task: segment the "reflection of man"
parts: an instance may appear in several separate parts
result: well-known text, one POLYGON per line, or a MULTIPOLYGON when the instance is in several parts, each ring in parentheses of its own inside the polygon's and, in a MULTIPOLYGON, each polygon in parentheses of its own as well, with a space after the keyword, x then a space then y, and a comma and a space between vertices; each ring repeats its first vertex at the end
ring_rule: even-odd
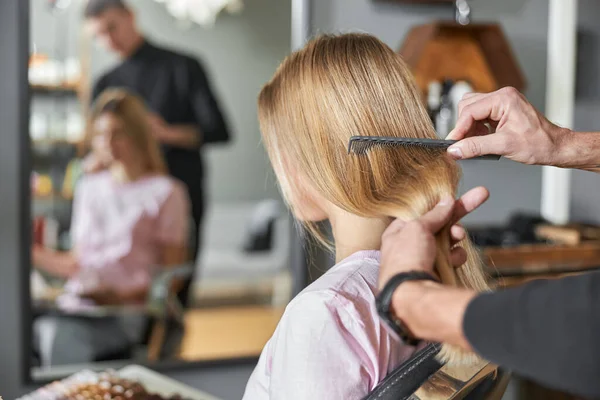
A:
POLYGON ((89 0, 85 10, 85 16, 89 26, 96 39, 106 48, 118 54, 123 59, 120 64, 97 80, 92 91, 94 99, 104 90, 111 87, 124 87, 140 95, 153 113, 149 118, 154 132, 161 144, 170 173, 185 183, 189 191, 195 225, 199 228, 203 212, 203 166, 199 150, 203 144, 229 141, 229 135, 227 127, 218 105, 212 93, 205 73, 198 61, 179 53, 155 46, 143 38, 136 25, 135 16, 122 0, 89 0))

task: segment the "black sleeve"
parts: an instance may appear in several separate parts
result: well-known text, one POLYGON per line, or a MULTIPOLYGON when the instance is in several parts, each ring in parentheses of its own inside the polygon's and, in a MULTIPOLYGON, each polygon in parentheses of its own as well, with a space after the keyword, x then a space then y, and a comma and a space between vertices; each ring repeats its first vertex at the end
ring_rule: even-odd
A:
POLYGON ((533 282, 522 286, 494 293, 480 295, 471 302, 467 309, 464 320, 465 335, 475 350, 488 360, 549 387, 591 398, 600 398, 600 273, 590 273, 557 280, 533 282))
POLYGON ((202 134, 202 144, 223 142, 227 142, 231 139, 225 119, 212 90, 205 71, 201 65, 197 60, 189 60, 188 67, 188 71, 189 75, 188 84, 191 107, 196 122, 202 134))

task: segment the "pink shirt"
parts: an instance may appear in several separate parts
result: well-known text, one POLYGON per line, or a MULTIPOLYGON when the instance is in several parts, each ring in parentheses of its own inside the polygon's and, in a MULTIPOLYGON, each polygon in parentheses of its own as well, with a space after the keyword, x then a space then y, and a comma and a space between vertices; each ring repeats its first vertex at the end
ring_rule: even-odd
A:
POLYGON ((361 251, 341 261, 290 302, 273 335, 263 350, 258 363, 247 385, 243 400, 274 399, 310 399, 345 400, 362 399, 393 369, 412 355, 416 349, 393 339, 381 324, 375 306, 380 255, 379 251, 361 251))
POLYGON ((126 291, 146 287, 150 284, 152 275, 161 263, 163 245, 187 245, 190 222, 190 207, 187 191, 181 183, 167 176, 150 176, 128 183, 118 183, 109 172, 105 171, 85 176, 78 184, 75 196, 71 232, 73 243, 80 267, 79 273, 66 284, 67 291, 74 294, 104 287, 119 291, 126 291))

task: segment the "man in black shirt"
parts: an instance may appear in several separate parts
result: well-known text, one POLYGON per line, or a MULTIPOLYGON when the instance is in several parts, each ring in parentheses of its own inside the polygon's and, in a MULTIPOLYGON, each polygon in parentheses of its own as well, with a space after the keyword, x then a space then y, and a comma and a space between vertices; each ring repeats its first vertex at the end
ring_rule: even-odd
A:
POLYGON ((188 189, 192 205, 193 218, 198 234, 204 209, 203 192, 203 165, 200 153, 201 147, 206 144, 229 141, 229 133, 226 123, 211 89, 203 68, 196 59, 152 44, 143 37, 136 27, 135 16, 122 0, 89 0, 85 10, 85 16, 88 25, 96 40, 109 50, 119 55, 123 61, 113 69, 98 79, 93 88, 93 99, 107 88, 119 87, 128 89, 143 98, 151 113, 149 118, 153 131, 160 143, 170 173, 184 183, 188 189))
MULTIPOLYGON (((600 273, 595 272, 551 281, 539 281, 494 293, 478 294, 470 290, 447 287, 430 281, 410 281, 402 283, 393 291, 392 306, 395 315, 414 336, 427 340, 448 343, 478 352, 485 358, 550 387, 591 398, 600 398, 600 273)), ((457 125, 449 138, 460 141, 448 150, 454 158, 461 159, 487 154, 498 154, 522 163, 574 168, 600 172, 600 133, 573 132, 553 124, 540 114, 515 89, 507 88, 493 93, 467 95, 459 105, 460 115, 457 125), (495 127, 496 132, 490 135, 484 121, 495 127)), ((448 198, 420 219, 408 222, 394 221, 382 237, 382 263, 380 271, 380 288, 393 276, 401 272, 418 271, 433 272, 435 253, 434 234, 447 224, 453 223, 488 199, 487 189, 477 188, 467 193, 457 203, 448 198)), ((463 250, 454 248, 452 252, 453 263, 458 266, 467 259, 463 250)), ((459 226, 453 226, 451 232, 454 242, 464 237, 465 233, 459 226)))

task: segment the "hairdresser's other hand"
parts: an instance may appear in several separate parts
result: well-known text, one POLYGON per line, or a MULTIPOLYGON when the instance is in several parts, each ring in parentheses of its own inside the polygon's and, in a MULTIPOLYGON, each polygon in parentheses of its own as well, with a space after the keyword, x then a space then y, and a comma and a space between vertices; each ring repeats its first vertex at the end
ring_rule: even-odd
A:
POLYGON ((561 160, 560 149, 564 138, 569 136, 570 131, 553 124, 532 106, 520 92, 510 86, 491 93, 472 93, 465 95, 458 105, 459 116, 455 127, 446 139, 460 141, 447 150, 456 159, 465 159, 490 154, 500 155, 515 161, 527 164, 550 165, 561 166, 569 160, 561 160), (486 125, 490 126, 491 130, 486 125))
POLYGON ((164 142, 168 140, 170 136, 170 132, 168 123, 160 116, 154 113, 150 113, 148 117, 150 126, 152 133, 156 139, 160 142, 164 142))
MULTIPOLYGON (((453 224, 451 231, 451 242, 454 244, 465 238, 465 230, 456 223, 463 217, 477 208, 486 201, 489 196, 488 190, 483 187, 477 187, 464 194, 460 199, 455 200, 451 197, 441 200, 434 209, 417 219, 410 221, 394 220, 383 234, 381 247, 382 259, 380 270, 379 283, 380 290, 390 278, 398 273, 419 270, 434 274, 434 264, 436 253, 435 234, 449 224, 453 224)), ((454 266, 458 267, 466 262, 466 252, 457 245, 451 252, 451 259, 454 266)))

